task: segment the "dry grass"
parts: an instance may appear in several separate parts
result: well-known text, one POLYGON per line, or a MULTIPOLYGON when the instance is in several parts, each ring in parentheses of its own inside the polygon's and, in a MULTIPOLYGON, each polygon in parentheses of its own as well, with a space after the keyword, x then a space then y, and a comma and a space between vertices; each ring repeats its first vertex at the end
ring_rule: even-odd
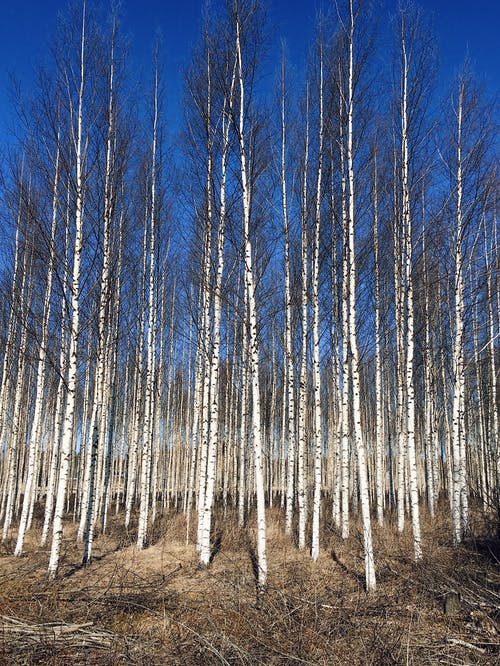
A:
POLYGON ((411 533, 396 534, 393 525, 374 529, 378 582, 377 594, 367 595, 363 587, 363 559, 359 526, 353 525, 351 538, 344 544, 326 521, 323 527, 322 552, 315 564, 283 532, 283 520, 277 509, 268 511, 269 588, 262 602, 257 605, 252 559, 253 533, 251 516, 246 530, 239 530, 233 516, 217 517, 213 538, 220 543, 209 570, 199 569, 193 545, 185 545, 185 523, 182 516, 174 514, 161 518, 154 527, 152 545, 139 553, 133 544, 134 533, 126 534, 120 516, 95 543, 94 559, 88 567, 80 568, 81 550, 75 543, 75 526, 67 524, 59 580, 50 583, 45 576, 49 549, 39 549, 37 530, 28 536, 24 558, 12 558, 12 542, 3 544, 0 561, 0 615, 4 617, 0 648, 0 664, 109 664, 250 665, 319 664, 381 665, 470 664, 489 665, 500 663, 498 626, 500 593, 499 544, 483 527, 480 536, 459 548, 452 548, 449 539, 450 527, 446 519, 423 523, 424 561, 417 566, 411 561, 411 533), (445 598, 451 591, 460 594, 460 603, 453 613, 444 614, 445 598))

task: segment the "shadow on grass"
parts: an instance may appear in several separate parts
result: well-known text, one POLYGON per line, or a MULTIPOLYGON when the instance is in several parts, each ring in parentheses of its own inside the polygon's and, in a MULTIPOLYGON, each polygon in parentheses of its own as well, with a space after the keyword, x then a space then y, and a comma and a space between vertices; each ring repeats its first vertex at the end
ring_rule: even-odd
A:
POLYGON ((500 566, 500 539, 492 538, 472 538, 465 541, 465 545, 488 561, 496 566, 500 566))
POLYGON ((331 554, 332 560, 359 585, 365 590, 365 578, 345 565, 338 557, 334 549, 332 549, 331 554))
POLYGON ((94 555, 90 557, 87 561, 83 561, 83 560, 78 563, 72 563, 70 569, 60 576, 61 579, 65 579, 69 578, 78 572, 87 568, 93 563, 102 561, 106 557, 106 553, 101 555, 94 555))
POLYGON ((261 610, 266 589, 259 584, 259 564, 257 555, 253 546, 248 540, 247 542, 247 551, 250 558, 255 585, 256 593, 256 609, 261 610))
POLYGON ((215 536, 215 537, 209 559, 209 566, 213 561, 217 555, 220 551, 222 546, 222 538, 223 534, 222 531, 218 531, 215 536))

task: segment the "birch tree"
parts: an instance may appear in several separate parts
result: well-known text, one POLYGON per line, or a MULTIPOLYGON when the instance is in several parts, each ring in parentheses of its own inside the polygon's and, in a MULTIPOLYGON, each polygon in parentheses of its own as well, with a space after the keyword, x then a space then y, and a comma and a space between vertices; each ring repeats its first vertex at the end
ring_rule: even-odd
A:
POLYGON ((239 106, 234 109, 233 114, 234 124, 238 142, 240 163, 243 213, 244 273, 245 288, 248 300, 249 332, 249 354, 251 381, 252 411, 252 435, 254 450, 254 468, 257 499, 257 561, 258 571, 257 580, 258 594, 263 593, 267 584, 266 525, 264 487, 259 376, 259 343, 257 325, 256 288, 252 242, 250 232, 252 185, 247 169, 247 141, 245 121, 248 111, 246 105, 245 68, 255 66, 253 62, 247 64, 243 62, 242 31, 245 37, 252 23, 256 18, 256 5, 236 2, 232 6, 235 35, 236 69, 237 84, 239 92, 239 106))
POLYGON ((401 194, 403 237, 404 282, 406 294, 406 323, 407 327, 406 336, 406 451, 408 458, 408 471, 415 561, 422 558, 420 530, 419 501, 417 479, 415 435, 415 406, 413 366, 414 360, 414 316, 413 293, 412 260, 412 217, 410 207, 408 115, 408 87, 409 71, 412 66, 412 51, 415 44, 410 44, 410 53, 408 53, 406 30, 406 15, 401 12, 401 101, 401 176, 402 190, 401 194))
POLYGON ((346 107, 347 123, 346 148, 347 178, 347 206, 349 262, 348 271, 349 297, 349 345, 351 357, 352 399, 353 418, 358 467, 358 478, 363 528, 363 537, 365 561, 365 577, 367 591, 373 591, 376 587, 376 581, 372 539, 367 470, 366 452, 361 421, 360 401, 359 360, 356 331, 356 265, 354 241, 355 217, 355 183, 353 146, 354 116, 354 43, 356 27, 357 12, 355 13, 352 0, 349 0, 349 17, 346 27, 346 31, 348 55, 348 74, 346 95, 343 101, 346 107))
POLYGON ((24 493, 22 510, 14 554, 18 556, 22 554, 25 533, 28 526, 29 516, 34 502, 36 481, 38 474, 39 442, 41 438, 41 428, 43 399, 46 379, 46 362, 48 333, 51 308, 52 285, 54 273, 55 242, 58 218, 58 199, 60 148, 59 143, 60 136, 58 132, 56 143, 56 150, 53 185, 52 212, 52 219, 49 246, 49 257, 45 290, 41 328, 40 344, 37 368, 34 411, 28 448, 28 470, 24 493))
POLYGON ((146 544, 149 508, 150 490, 150 472, 154 413, 156 358, 156 311, 155 266, 156 252, 155 248, 157 229, 157 151, 159 111, 159 83, 158 54, 156 50, 154 67, 153 112, 151 158, 149 239, 148 257, 149 261, 148 296, 147 356, 145 402, 144 407, 145 412, 142 437, 143 443, 140 488, 140 501, 137 543, 138 549, 142 549, 146 544))
POLYGON ((315 219, 315 226, 313 250, 312 279, 313 355, 313 382, 314 404, 314 478, 311 557, 315 562, 319 555, 319 530, 322 476, 321 472, 323 441, 321 403, 320 341, 319 336, 319 273, 321 208, 323 165, 324 123, 323 112, 323 48, 322 35, 320 35, 319 52, 319 81, 318 86, 319 110, 318 163, 316 182, 315 219))
POLYGON ((59 464, 59 474, 53 522, 53 534, 48 571, 51 578, 55 577, 58 571, 63 532, 63 518, 68 482, 71 451, 73 440, 74 418, 78 362, 78 350, 81 258, 83 246, 84 165, 85 157, 83 118, 83 103, 85 87, 85 27, 86 7, 84 2, 82 14, 80 48, 78 97, 75 110, 70 97, 70 117, 75 158, 75 230, 71 287, 71 317, 70 322, 68 375, 66 393, 66 398, 59 464))

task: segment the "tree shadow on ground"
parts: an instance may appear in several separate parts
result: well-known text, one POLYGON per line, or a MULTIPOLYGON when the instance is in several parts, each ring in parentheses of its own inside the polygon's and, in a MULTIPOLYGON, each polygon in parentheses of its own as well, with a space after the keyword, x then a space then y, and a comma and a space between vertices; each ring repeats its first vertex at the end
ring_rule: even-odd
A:
POLYGON ((252 544, 247 540, 246 548, 251 562, 255 586, 256 594, 256 603, 255 605, 256 609, 261 610, 265 593, 265 589, 262 588, 259 583, 259 567, 258 558, 254 548, 252 544))
POLYGON ((496 566, 500 566, 500 539, 494 538, 474 538, 466 541, 465 545, 475 552, 482 556, 483 558, 496 566))
POLYGON ((69 569, 59 576, 62 579, 70 578, 72 576, 76 573, 87 568, 93 564, 102 561, 106 557, 108 553, 103 553, 99 555, 92 555, 87 561, 81 560, 77 563, 68 563, 69 569))
POLYGON ((222 548, 222 539, 223 533, 220 529, 215 535, 212 548, 209 559, 209 565, 211 565, 213 561, 222 548))
POLYGON ((346 573, 359 585, 364 589, 365 587, 365 580, 363 576, 351 569, 340 560, 337 555, 334 549, 332 549, 331 554, 332 560, 346 573))

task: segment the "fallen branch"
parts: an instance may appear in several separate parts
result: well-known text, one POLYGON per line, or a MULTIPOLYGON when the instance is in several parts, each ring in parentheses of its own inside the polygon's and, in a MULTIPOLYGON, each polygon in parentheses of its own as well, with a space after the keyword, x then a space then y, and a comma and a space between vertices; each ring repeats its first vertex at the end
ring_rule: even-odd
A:
POLYGON ((49 643, 57 647, 88 647, 104 649, 111 648, 115 639, 114 634, 102 630, 92 629, 94 623, 90 622, 77 624, 55 623, 32 624, 10 617, 0 616, 0 634, 6 642, 28 642, 32 644, 44 644, 49 643))
POLYGON ((462 647, 475 650, 481 653, 485 653, 487 651, 486 650, 478 646, 462 640, 460 639, 448 638, 447 641, 448 643, 462 647))

